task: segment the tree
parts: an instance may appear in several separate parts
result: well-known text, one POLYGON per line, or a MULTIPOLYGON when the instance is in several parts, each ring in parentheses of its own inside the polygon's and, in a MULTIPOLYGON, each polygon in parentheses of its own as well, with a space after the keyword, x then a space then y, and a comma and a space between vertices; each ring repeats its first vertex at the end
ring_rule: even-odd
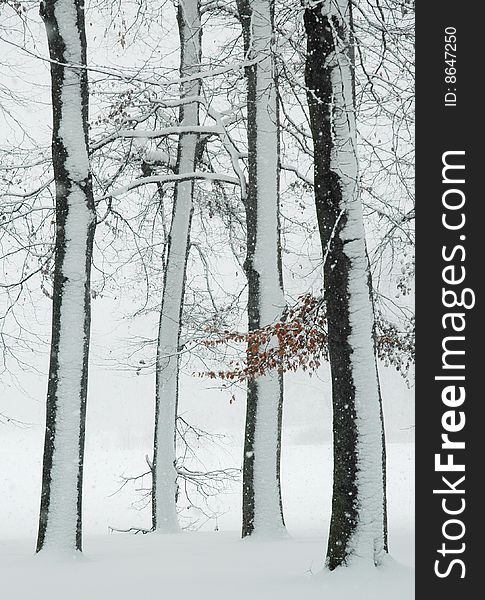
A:
MULTIPOLYGON (((274 0, 239 0, 238 8, 243 30, 246 58, 253 63, 246 67, 247 93, 248 168, 249 177, 246 210, 247 234, 247 252, 245 267, 248 280, 248 323, 250 332, 279 321, 284 310, 284 302, 279 231, 279 151, 277 86, 273 53, 274 19, 274 0)), ((243 538, 252 534, 274 535, 284 530, 280 483, 280 460, 283 393, 283 376, 279 369, 273 369, 262 376, 249 378, 247 388, 247 407, 243 464, 243 538)), ((252 354, 258 354, 258 349, 247 345, 248 363, 252 354)), ((277 337, 272 335, 271 346, 278 343, 277 337)))
POLYGON ((358 559, 381 562, 387 546, 385 522, 385 491, 383 453, 383 421, 374 347, 374 319, 372 302, 369 292, 369 265, 366 250, 361 198, 358 181, 357 141, 355 112, 354 55, 352 31, 352 4, 347 0, 328 0, 314 5, 307 5, 304 16, 307 35, 306 85, 314 148, 315 201, 324 262, 324 283, 328 329, 328 349, 332 378, 332 396, 334 419, 334 474, 331 523, 327 553, 327 565, 329 569, 351 564, 358 559))
POLYGON ((41 500, 37 550, 52 549, 64 551, 82 551, 82 493, 90 324, 90 270, 96 219, 88 152, 88 89, 86 68, 86 42, 83 0, 47 0, 41 4, 41 15, 46 26, 51 63, 52 108, 53 112, 52 155, 56 192, 56 229, 51 342, 41 500))
MULTIPOLYGON (((194 178, 175 183, 173 209, 166 263, 159 327, 156 368, 156 394, 152 499, 153 504, 152 525, 154 530, 164 532, 179 531, 176 508, 176 450, 175 446, 179 372, 179 346, 187 261, 190 244, 190 230, 193 211, 194 178)), ((201 25, 199 0, 180 0, 177 9, 177 17, 181 47, 180 78, 189 78, 200 70, 201 54, 201 25)), ((199 126, 199 101, 201 82, 198 78, 182 83, 179 125, 187 127, 199 126)), ((179 175, 195 172, 199 138, 197 133, 180 133, 175 171, 179 175)))

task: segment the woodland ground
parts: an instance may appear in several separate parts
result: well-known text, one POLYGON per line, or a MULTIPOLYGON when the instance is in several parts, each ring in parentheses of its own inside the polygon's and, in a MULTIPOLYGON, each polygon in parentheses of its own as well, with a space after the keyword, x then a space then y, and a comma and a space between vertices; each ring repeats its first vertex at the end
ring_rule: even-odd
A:
MULTIPOLYGON (((143 449, 136 444, 122 450, 115 448, 115 440, 100 436, 88 444, 86 460, 85 519, 84 557, 77 559, 33 556, 40 478, 41 436, 31 430, 2 431, 2 450, 0 476, 0 566, 1 596, 7 600, 69 600, 114 598, 120 600, 145 597, 211 600, 227 599, 278 600, 316 599, 347 600, 409 600, 414 597, 414 449, 411 443, 389 443, 389 509, 391 558, 383 568, 326 573, 322 569, 330 509, 331 456, 329 444, 286 444, 283 457, 283 498, 289 537, 279 541, 239 540, 240 488, 236 483, 211 506, 220 513, 217 523, 211 519, 198 531, 185 532, 179 535, 133 535, 108 532, 108 527, 146 526, 149 521, 148 509, 138 510, 132 505, 138 496, 132 485, 111 497, 118 485, 121 473, 135 474, 143 467, 143 449)), ((206 455, 207 462, 221 466, 238 464, 240 449, 235 442, 206 455)), ((189 509, 187 521, 201 516, 193 509, 189 509)))

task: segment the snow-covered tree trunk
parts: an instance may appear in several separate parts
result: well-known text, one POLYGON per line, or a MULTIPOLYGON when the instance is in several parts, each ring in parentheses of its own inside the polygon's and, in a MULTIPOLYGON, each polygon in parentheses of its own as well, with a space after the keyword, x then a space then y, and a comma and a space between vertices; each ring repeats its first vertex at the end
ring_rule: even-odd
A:
POLYGON ((47 0, 40 5, 47 32, 51 62, 53 121, 52 154, 56 189, 56 230, 51 351, 47 399, 46 426, 40 514, 37 551, 48 549, 64 552, 82 551, 82 491, 90 322, 90 272, 95 224, 95 214, 88 154, 88 90, 86 70, 81 67, 86 64, 86 43, 83 0, 47 0))
MULTIPOLYGON (((284 307, 279 230, 279 152, 277 88, 272 50, 274 27, 274 0, 239 0, 238 7, 243 30, 247 59, 258 61, 246 68, 248 119, 249 179, 247 203, 247 254, 245 266, 248 279, 248 317, 249 331, 280 321, 284 307)), ((283 391, 283 376, 276 369, 248 381, 244 456, 243 465, 243 537, 254 534, 273 536, 281 534, 284 530, 280 483, 280 458, 283 391)), ((277 340, 270 340, 269 344, 276 344, 277 340)), ((248 347, 248 361, 252 351, 248 347)))
MULTIPOLYGON (((178 400, 179 360, 178 356, 187 262, 190 242, 190 231, 193 208, 194 180, 179 181, 175 186, 174 201, 159 326, 156 369, 156 397, 152 500, 152 525, 154 530, 161 532, 175 532, 179 530, 176 506, 176 454, 175 437, 178 400)), ((178 0, 177 15, 181 47, 180 77, 188 77, 200 71, 201 53, 201 33, 200 0, 178 0)), ((195 171, 199 135, 190 133, 180 134, 176 170, 176 174, 191 173, 195 171)), ((180 105, 180 126, 197 126, 199 122, 199 104, 197 100, 180 105)), ((181 97, 200 97, 201 79, 194 79, 182 85, 181 97)))
POLYGON ((374 363, 377 381, 380 410, 382 449, 382 471, 383 493, 383 523, 384 551, 388 553, 388 524, 387 501, 387 461, 386 440, 382 396, 382 391, 380 381, 378 365, 377 335, 376 316, 374 292, 374 287, 370 265, 370 260, 366 247, 366 259, 368 267, 368 283, 369 299, 371 303, 372 309, 373 326, 372 330, 374 354, 374 363))
POLYGON ((327 556, 328 569, 351 564, 359 560, 380 564, 386 551, 384 456, 383 420, 373 338, 374 315, 369 289, 369 270, 358 176, 351 3, 347 0, 325 0, 309 5, 305 11, 305 25, 307 33, 307 51, 306 78, 315 156, 315 199, 323 253, 325 260, 324 271, 328 326, 328 345, 332 378, 334 453, 334 473, 332 511, 327 556))

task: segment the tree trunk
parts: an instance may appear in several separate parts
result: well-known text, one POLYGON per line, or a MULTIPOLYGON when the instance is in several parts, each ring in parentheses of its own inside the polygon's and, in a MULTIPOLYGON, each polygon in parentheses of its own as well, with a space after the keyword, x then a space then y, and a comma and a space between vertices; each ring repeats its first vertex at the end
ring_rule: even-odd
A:
MULTIPOLYGON (((156 397, 152 500, 152 525, 154 530, 161 532, 175 532, 179 530, 176 507, 176 447, 175 440, 179 376, 179 360, 178 356, 187 262, 190 242, 190 231, 193 207, 194 181, 180 181, 175 185, 173 209, 159 326, 156 369, 156 397)), ((187 77, 200 71, 201 53, 200 0, 179 0, 177 14, 181 47, 180 77, 187 77)), ((178 149, 176 174, 194 172, 197 158, 198 134, 180 134, 178 149)), ((180 105, 180 125, 196 127, 199 123, 199 103, 195 101, 180 105)), ((201 87, 200 78, 182 84, 181 97, 199 97, 201 87)))
POLYGON ((95 223, 95 213, 88 153, 88 95, 87 74, 85 69, 64 66, 64 64, 86 65, 86 44, 83 3, 79 0, 46 0, 41 6, 41 14, 45 22, 51 59, 55 61, 51 66, 53 120, 52 154, 56 192, 56 227, 52 330, 40 514, 37 551, 48 549, 68 552, 82 549, 82 488, 90 325, 90 273, 95 223))
POLYGON ((373 340, 374 315, 369 290, 369 271, 359 187, 356 142, 354 76, 351 3, 347 0, 326 0, 304 11, 307 36, 306 84, 314 145, 315 193, 316 207, 324 259, 324 277, 328 324, 328 346, 332 379, 334 451, 334 472, 332 510, 326 565, 331 569, 360 560, 380 563, 387 547, 385 519, 386 515, 385 499, 383 419, 373 340))
POLYGON ((377 380, 381 425, 382 451, 382 472, 383 494, 383 521, 384 551, 387 553, 389 549, 388 546, 388 526, 387 503, 387 464, 386 437, 384 423, 384 418, 382 396, 378 365, 377 342, 376 314, 374 296, 374 289, 370 265, 370 261, 368 253, 366 248, 366 259, 368 267, 368 282, 369 298, 371 303, 372 309, 373 326, 372 330, 374 354, 374 362, 377 380))
MULTIPOLYGON (((279 230, 279 153, 277 88, 272 51, 274 27, 274 0, 238 0, 238 7, 242 25, 247 59, 260 59, 257 63, 246 68, 248 118, 248 159, 249 179, 247 205, 247 255, 245 265, 248 281, 248 329, 252 331, 279 321, 284 308, 279 230)), ((283 390, 283 376, 276 370, 248 381, 244 456, 243 461, 243 537, 256 533, 268 536, 274 536, 284 531, 280 484, 280 461, 283 390)), ((252 352, 248 348, 248 361, 252 352)))

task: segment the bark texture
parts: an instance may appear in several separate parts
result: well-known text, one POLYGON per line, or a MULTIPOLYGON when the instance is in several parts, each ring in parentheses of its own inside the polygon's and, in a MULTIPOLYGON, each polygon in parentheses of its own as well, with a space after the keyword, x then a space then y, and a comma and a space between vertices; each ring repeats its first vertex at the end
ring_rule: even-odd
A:
MULTIPOLYGON (((249 178, 246 210, 247 232, 247 253, 245 268, 248 280, 248 324, 250 332, 278 321, 283 313, 284 302, 281 261, 279 215, 279 154, 277 82, 273 58, 274 4, 273 0, 238 0, 238 8, 244 36, 246 60, 259 59, 253 65, 246 67, 247 93, 248 164, 249 178)), ((285 531, 281 499, 280 476, 281 431, 283 398, 283 375, 275 370, 248 382, 244 454, 243 461, 243 514, 242 537, 256 533, 271 537, 285 531)), ((252 360, 249 348, 248 361, 252 360)))
POLYGON ((88 155, 88 89, 86 69, 66 65, 86 65, 86 42, 83 3, 79 0, 47 0, 41 4, 41 12, 46 28, 51 59, 51 71, 53 122, 52 154, 56 193, 56 227, 51 349, 48 387, 41 499, 37 551, 49 548, 58 551, 82 551, 82 492, 90 323, 90 274, 95 222, 95 213, 88 155))
POLYGON ((369 284, 369 269, 358 180, 355 116, 354 68, 351 3, 347 0, 326 0, 305 10, 305 25, 307 36, 306 84, 314 147, 315 202, 324 260, 324 283, 328 323, 328 343, 332 380, 334 459, 332 510, 326 565, 331 569, 363 559, 379 564, 387 547, 385 484, 385 459, 382 409, 374 346, 374 316, 369 284))

